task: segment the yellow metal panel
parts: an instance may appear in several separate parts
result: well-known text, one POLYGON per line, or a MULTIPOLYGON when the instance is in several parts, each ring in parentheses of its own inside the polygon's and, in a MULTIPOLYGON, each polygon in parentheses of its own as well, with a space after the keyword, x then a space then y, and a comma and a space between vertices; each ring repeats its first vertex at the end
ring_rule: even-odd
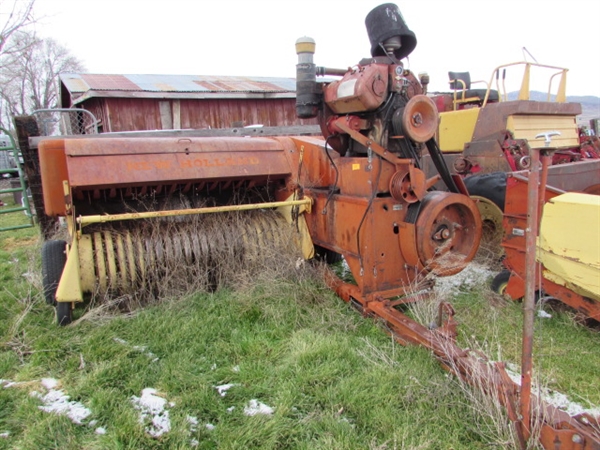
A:
POLYGON ((118 271, 120 275, 120 286, 123 287, 128 286, 130 281, 127 270, 127 265, 125 249, 123 241, 123 236, 119 234, 115 237, 116 243, 116 254, 118 265, 118 271))
POLYGON ((106 253, 106 266, 108 269, 108 282, 111 287, 114 285, 117 279, 117 268, 115 256, 115 250, 112 237, 109 231, 103 232, 104 245, 104 249, 106 253))
MULTIPOLYGON (((304 258, 308 260, 314 257, 314 246, 303 214, 307 209, 306 205, 300 205, 298 210, 297 225, 298 238, 302 252, 304 258)), ((292 206, 282 206, 276 209, 286 220, 289 224, 294 225, 294 220, 292 216, 292 206)), ((290 201, 294 200, 295 195, 293 194, 285 201, 290 201)))
POLYGON ((132 285, 134 285, 136 281, 137 277, 137 272, 135 263, 136 259, 133 242, 130 233, 127 233, 125 239, 126 251, 128 263, 129 273, 131 280, 132 285))
POLYGON ((75 239, 69 250, 66 263, 60 280, 57 288, 56 297, 57 302, 79 302, 83 301, 80 280, 80 272, 77 239, 75 239))
POLYGON ((465 144, 471 141, 479 114, 480 108, 473 108, 463 110, 440 113, 440 123, 438 129, 438 140, 440 148, 442 152, 463 152, 465 144))
POLYGON ((549 273, 543 275, 553 281, 569 288, 581 294, 600 301, 600 232, 600 196, 576 193, 566 193, 551 199, 544 207, 541 224, 538 245, 538 259, 549 273))
POLYGON ((544 138, 535 139, 535 136, 543 132, 554 131, 559 131, 561 135, 552 137, 552 147, 561 148, 579 147, 579 138, 576 120, 575 116, 543 115, 510 115, 507 120, 507 129, 513 133, 515 139, 527 139, 531 148, 540 148, 544 147, 544 138))
POLYGON ((101 233, 93 233, 94 251, 94 256, 98 273, 98 281, 99 285, 104 292, 107 287, 108 275, 107 275, 103 248, 102 237, 101 233))
POLYGON ((79 260, 80 272, 81 288, 83 292, 92 292, 94 288, 96 279, 94 265, 94 256, 93 252, 92 239, 90 235, 82 235, 79 240, 78 244, 79 250, 79 260))

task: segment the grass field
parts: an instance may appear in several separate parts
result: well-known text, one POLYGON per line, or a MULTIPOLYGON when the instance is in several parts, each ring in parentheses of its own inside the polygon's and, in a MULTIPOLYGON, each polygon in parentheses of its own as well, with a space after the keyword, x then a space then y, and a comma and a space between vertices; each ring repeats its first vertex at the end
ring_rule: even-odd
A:
MULTIPOLYGON (((323 449, 461 449, 511 448, 504 416, 472 401, 471 396, 422 348, 400 346, 374 321, 365 319, 328 290, 320 279, 321 269, 306 264, 294 272, 269 272, 236 287, 163 300, 128 314, 111 314, 78 308, 75 325, 60 328, 55 325, 52 308, 46 305, 41 292, 38 231, 34 228, 0 233, 0 449, 22 448, 109 449, 193 448, 210 449, 276 448, 323 449)), ((545 387, 564 393, 587 409, 599 404, 600 333, 577 323, 570 312, 551 311, 552 318, 536 319, 535 372, 545 387)), ((441 295, 452 297, 460 327, 460 344, 482 349, 490 358, 520 363, 521 305, 507 302, 487 291, 488 273, 475 271, 444 285, 441 295)))

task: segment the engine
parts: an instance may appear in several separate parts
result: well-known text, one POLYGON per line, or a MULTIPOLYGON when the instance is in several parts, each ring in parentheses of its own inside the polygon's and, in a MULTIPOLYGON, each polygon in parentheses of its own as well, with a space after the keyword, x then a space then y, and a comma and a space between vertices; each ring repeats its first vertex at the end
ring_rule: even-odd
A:
POLYGON ((329 144, 342 155, 358 155, 367 153, 367 146, 346 136, 338 134, 340 130, 335 124, 336 120, 343 116, 347 117, 347 121, 364 136, 402 158, 414 158, 418 162, 424 144, 434 136, 438 120, 437 109, 433 101, 425 95, 428 80, 426 75, 421 75, 421 81, 409 70, 405 69, 401 60, 413 51, 417 43, 415 34, 409 30, 397 6, 392 4, 383 4, 371 11, 365 21, 371 45, 371 57, 364 59, 346 71, 315 66, 312 61, 315 45, 311 38, 300 38, 297 43, 299 62, 297 69, 297 115, 302 118, 319 117, 323 135, 329 138, 329 144), (342 75, 341 79, 319 86, 316 81, 316 76, 342 75))

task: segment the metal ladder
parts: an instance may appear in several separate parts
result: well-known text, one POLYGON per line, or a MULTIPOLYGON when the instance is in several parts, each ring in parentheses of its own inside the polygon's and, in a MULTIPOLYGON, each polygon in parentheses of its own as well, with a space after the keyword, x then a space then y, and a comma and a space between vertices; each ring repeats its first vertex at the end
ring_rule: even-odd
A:
POLYGON ((0 227, 0 232, 5 231, 33 227, 34 225, 34 219, 31 211, 24 174, 19 159, 19 151, 11 134, 5 129, 0 127, 0 132, 7 136, 11 143, 7 147, 5 142, 0 142, 0 152, 12 153, 16 165, 16 169, 10 168, 0 168, 0 177, 4 178, 4 174, 9 173, 13 173, 17 170, 19 181, 19 187, 13 187, 6 189, 0 189, 0 194, 21 192, 21 205, 13 207, 0 206, 0 214, 8 214, 23 211, 29 220, 25 223, 4 227, 0 227))

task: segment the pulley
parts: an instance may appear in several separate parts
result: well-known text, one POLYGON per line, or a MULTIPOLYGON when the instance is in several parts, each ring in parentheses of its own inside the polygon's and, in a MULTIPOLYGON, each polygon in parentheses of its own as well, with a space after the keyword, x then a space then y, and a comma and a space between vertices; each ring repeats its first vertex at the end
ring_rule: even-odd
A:
POLYGON ((418 213, 414 222, 414 234, 416 255, 421 266, 426 270, 440 276, 452 275, 461 271, 474 257, 478 249, 481 237, 481 218, 475 202, 466 196, 458 194, 438 191, 428 193, 420 203, 412 205, 411 208, 418 208, 418 213))

